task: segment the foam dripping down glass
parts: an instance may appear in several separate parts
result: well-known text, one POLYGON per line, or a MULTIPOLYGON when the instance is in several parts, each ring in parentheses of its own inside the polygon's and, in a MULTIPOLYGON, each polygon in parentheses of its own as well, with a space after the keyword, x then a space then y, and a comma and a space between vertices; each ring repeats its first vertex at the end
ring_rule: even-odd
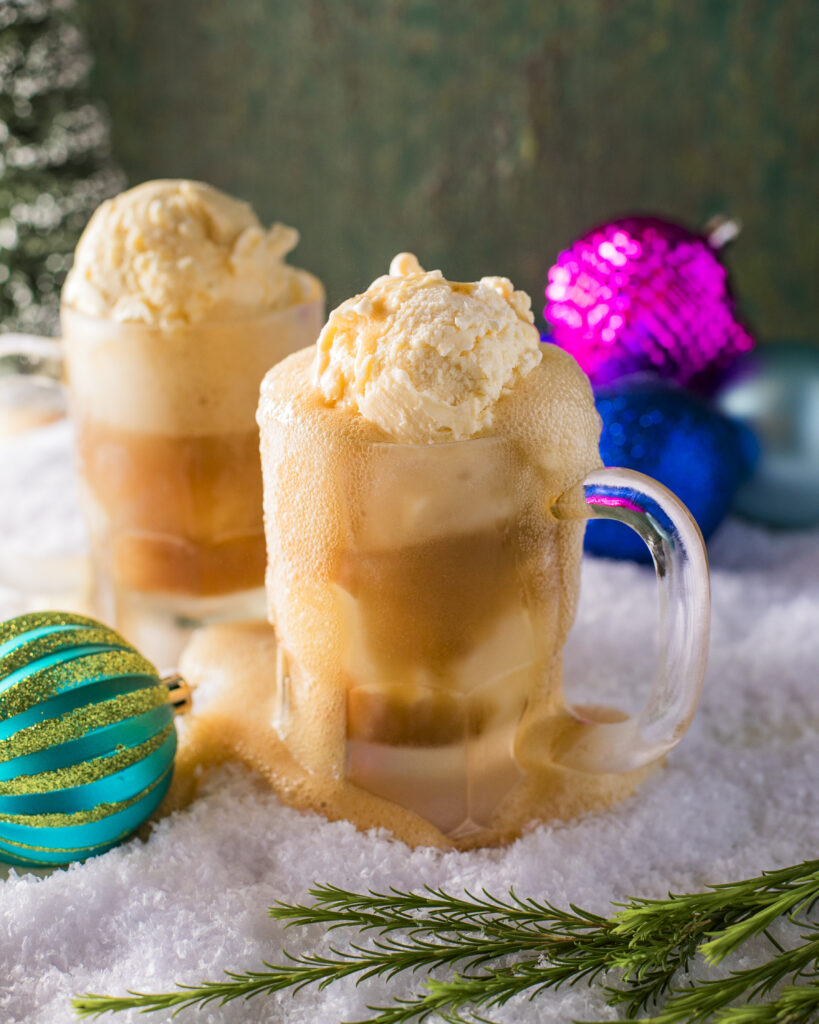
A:
POLYGON ((600 468, 596 447, 599 429, 588 382, 564 353, 546 346, 541 361, 497 405, 492 435, 429 445, 383 441, 362 417, 328 405, 310 382, 311 352, 298 353, 266 377, 260 410, 268 556, 267 587, 269 617, 277 629, 278 656, 274 727, 299 763, 310 772, 345 781, 416 813, 456 841, 489 831, 522 778, 543 761, 582 773, 625 773, 658 760, 682 738, 696 709, 707 657, 709 598, 707 559, 698 527, 682 504, 657 482, 632 471, 600 468), (641 533, 653 555, 658 578, 661 615, 659 668, 647 704, 635 718, 565 707, 562 689, 562 650, 577 605, 584 520, 595 517, 620 519, 641 533))

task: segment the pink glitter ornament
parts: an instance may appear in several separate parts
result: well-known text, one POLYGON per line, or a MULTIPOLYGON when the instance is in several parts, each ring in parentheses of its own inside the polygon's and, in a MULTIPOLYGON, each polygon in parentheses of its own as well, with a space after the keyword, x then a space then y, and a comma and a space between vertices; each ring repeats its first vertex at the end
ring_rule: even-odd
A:
POLYGON ((753 338, 736 319, 725 270, 717 255, 717 248, 737 232, 735 223, 720 221, 707 238, 657 217, 635 216, 616 220, 591 231, 559 255, 557 263, 549 269, 544 316, 552 324, 553 341, 573 355, 596 387, 636 373, 648 373, 702 390, 710 390, 722 369, 753 346, 753 338))

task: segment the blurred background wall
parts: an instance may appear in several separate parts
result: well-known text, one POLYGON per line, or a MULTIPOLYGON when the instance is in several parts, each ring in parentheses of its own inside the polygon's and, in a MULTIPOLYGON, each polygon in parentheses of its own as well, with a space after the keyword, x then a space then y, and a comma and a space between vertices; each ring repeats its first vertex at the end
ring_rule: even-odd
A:
POLYGON ((172 0, 79 0, 79 15, 97 62, 91 82, 111 114, 113 150, 132 185, 146 178, 186 176, 209 181, 252 202, 264 222, 280 219, 301 229, 302 241, 292 260, 318 273, 327 284, 331 305, 366 286, 400 249, 416 250, 423 264, 464 280, 501 272, 531 292, 539 314, 547 270, 559 250, 583 230, 618 213, 651 210, 701 227, 716 212, 740 217, 745 228, 727 255, 743 310, 762 337, 816 337, 818 265, 816 167, 819 18, 814 0, 445 0, 172 0))

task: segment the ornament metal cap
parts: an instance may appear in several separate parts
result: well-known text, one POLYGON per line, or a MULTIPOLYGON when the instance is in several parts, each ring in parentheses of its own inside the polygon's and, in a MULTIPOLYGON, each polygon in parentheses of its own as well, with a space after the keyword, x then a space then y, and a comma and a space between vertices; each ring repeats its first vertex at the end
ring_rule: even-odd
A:
POLYGON ((177 716, 191 712, 193 695, 192 689, 186 680, 178 673, 162 675, 161 681, 167 687, 169 694, 169 700, 177 716))
POLYGON ((705 225, 705 235, 709 245, 716 250, 720 249, 738 237, 742 230, 742 223, 739 219, 728 217, 722 214, 718 214, 708 220, 705 225))

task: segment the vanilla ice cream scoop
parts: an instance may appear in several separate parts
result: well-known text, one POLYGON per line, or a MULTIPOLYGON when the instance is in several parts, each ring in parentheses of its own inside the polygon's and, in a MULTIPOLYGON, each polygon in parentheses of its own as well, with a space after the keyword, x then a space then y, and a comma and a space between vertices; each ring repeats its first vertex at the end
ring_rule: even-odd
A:
POLYGON ((278 223, 265 230, 249 205, 203 183, 185 180, 149 181, 103 203, 93 215, 77 246, 73 267, 66 280, 61 299, 66 306, 92 316, 161 326, 226 321, 278 310, 323 296, 323 288, 315 276, 284 263, 284 257, 299 243, 298 231, 278 223))
POLYGON ((541 362, 540 337, 534 325, 530 298, 505 278, 486 277, 475 283, 448 282, 439 270, 425 272, 413 254, 401 253, 392 262, 389 275, 376 279, 364 294, 350 298, 333 311, 318 340, 314 379, 328 403, 358 412, 398 443, 423 443, 462 440, 479 434, 491 426, 494 407, 501 395, 541 362))

